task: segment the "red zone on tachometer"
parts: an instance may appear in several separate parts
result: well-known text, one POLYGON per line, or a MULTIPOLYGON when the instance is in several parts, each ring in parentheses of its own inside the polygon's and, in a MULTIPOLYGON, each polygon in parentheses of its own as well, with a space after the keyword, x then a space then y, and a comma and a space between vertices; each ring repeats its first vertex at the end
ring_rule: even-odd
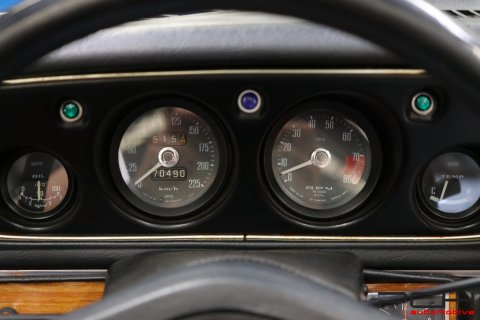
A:
POLYGON ((350 176, 351 182, 354 184, 358 184, 362 177, 364 173, 366 164, 365 157, 365 155, 350 155, 346 157, 345 158, 345 164, 343 170, 343 175, 346 176, 350 176))

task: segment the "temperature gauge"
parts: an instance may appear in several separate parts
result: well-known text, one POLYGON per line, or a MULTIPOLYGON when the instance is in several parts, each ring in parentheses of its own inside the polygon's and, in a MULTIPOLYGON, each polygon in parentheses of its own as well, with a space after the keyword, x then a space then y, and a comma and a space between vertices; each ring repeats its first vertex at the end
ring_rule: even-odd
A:
POLYGON ((7 179, 7 188, 9 199, 7 202, 14 210, 14 211, 22 216, 33 219, 42 219, 50 217, 60 212, 65 206, 67 202, 70 189, 69 177, 65 168, 59 160, 48 154, 40 152, 35 152, 26 154, 16 160, 11 166, 8 172, 7 179))
POLYGON ((467 154, 456 152, 442 154, 434 159, 425 170, 421 182, 421 198, 423 202, 431 212, 443 218, 450 219, 457 219, 464 218, 474 213, 479 208, 480 190, 480 167, 476 161, 467 154))

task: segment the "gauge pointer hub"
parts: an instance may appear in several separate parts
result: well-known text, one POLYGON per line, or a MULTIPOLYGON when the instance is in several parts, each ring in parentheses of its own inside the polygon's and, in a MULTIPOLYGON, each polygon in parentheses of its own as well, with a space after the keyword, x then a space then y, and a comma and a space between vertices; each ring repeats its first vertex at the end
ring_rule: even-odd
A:
POLYGON ((143 180, 149 176, 156 170, 161 167, 170 168, 174 166, 178 163, 179 159, 179 155, 177 151, 173 148, 169 147, 166 147, 161 150, 160 151, 158 155, 158 161, 156 165, 149 170, 137 180, 135 181, 135 185, 136 185, 140 184, 143 180))
POLYGON ((295 166, 289 169, 285 170, 281 172, 281 175, 284 175, 305 167, 311 165, 313 165, 318 168, 324 168, 330 164, 331 160, 331 153, 327 150, 322 148, 318 148, 312 152, 310 160, 295 166))
POLYGON ((175 166, 178 163, 179 159, 179 155, 177 151, 173 148, 169 147, 165 147, 159 152, 158 159, 161 166, 168 168, 175 166))
POLYGON ((314 150, 311 155, 311 161, 314 166, 318 168, 324 168, 328 166, 330 164, 331 160, 331 154, 328 150, 321 148, 317 148, 319 149, 314 150))

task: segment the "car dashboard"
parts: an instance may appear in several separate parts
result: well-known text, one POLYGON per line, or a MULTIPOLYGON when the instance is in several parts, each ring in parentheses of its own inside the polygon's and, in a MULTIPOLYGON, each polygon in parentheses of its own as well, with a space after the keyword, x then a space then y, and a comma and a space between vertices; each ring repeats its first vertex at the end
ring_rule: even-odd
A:
MULTIPOLYGON (((426 188, 441 187, 430 185, 419 187, 427 166, 441 154, 458 152, 474 159, 476 150, 471 131, 476 121, 473 109, 430 79, 422 69, 310 69, 258 70, 252 69, 130 73, 116 74, 116 79, 108 79, 108 74, 93 75, 98 79, 86 80, 84 75, 73 76, 66 82, 56 83, 56 77, 17 79, 6 83, 4 94, 6 119, 22 119, 26 130, 10 136, 4 144, 6 195, 4 202, 3 227, 6 232, 88 235, 105 234, 165 234, 276 235, 345 235, 360 236, 414 235, 434 236, 475 230, 477 217, 460 208, 459 214, 443 212, 428 201, 430 196, 441 196, 424 192, 426 188), (421 92, 432 99, 434 111, 427 115, 415 114, 411 101, 421 92), (259 111, 241 110, 241 98, 249 91, 258 94, 259 111), (69 102, 83 109, 79 121, 70 122, 61 115, 69 102), (286 171, 314 157, 327 159, 294 171, 286 171), (311 181, 308 176, 324 169, 327 183, 311 181), (155 198, 152 189, 172 188, 165 200, 155 198), (343 168, 340 176, 328 172, 330 162, 343 168), (145 179, 141 177, 157 164, 162 164, 145 179), (461 128, 450 118, 463 119, 461 128), (45 168, 34 167, 36 161, 45 163, 45 168), (302 138, 314 146, 306 150, 302 138), (142 135, 141 142, 132 143, 136 135, 142 135), (47 185, 58 186, 58 191, 47 190, 47 185), (62 171, 48 170, 54 165, 61 167, 62 171), (49 175, 63 175, 49 182, 49 175), (169 157, 175 157, 177 161, 168 164, 169 157), (37 181, 32 175, 43 175, 37 181), (37 196, 40 189, 46 196, 37 196), (141 181, 145 185, 139 193, 141 181), (295 179, 292 184, 283 181, 295 179)), ((2 127, 6 135, 17 130, 6 123, 2 127)), ((457 195, 452 191, 453 201, 461 201, 466 194, 457 195)), ((438 168, 432 175, 441 175, 444 168, 438 168)), ((474 167, 470 175, 467 179, 476 178, 474 167)))
MULTIPOLYGON (((133 254, 159 250, 167 252, 186 249, 335 250, 352 252, 361 258, 363 267, 431 274, 447 270, 452 277, 477 276, 480 233, 480 136, 476 134, 480 117, 475 104, 411 61, 407 62, 370 42, 331 28, 281 16, 231 11, 217 11, 146 19, 97 32, 54 51, 0 85, 1 116, 0 121, 0 249, 0 282, 89 281, 89 298, 65 312, 101 298, 106 270, 112 263, 133 254)), ((374 293, 428 288, 432 285, 383 275, 370 276, 370 291, 374 293)), ((456 9, 446 6, 440 8, 476 33, 480 13, 472 8, 456 9)), ((58 309, 38 310, 29 313, 57 313, 58 309)), ((399 304, 392 308, 405 312, 410 306, 399 304)), ((454 309, 447 298, 440 303, 454 309)), ((73 282, 70 292, 80 289, 73 282)), ((386 307, 385 312, 400 313, 386 307)))
POLYGON ((2 92, 5 123, 2 127, 8 139, 3 143, 2 230, 5 234, 83 236, 115 235, 142 236, 161 235, 251 237, 361 237, 443 237, 475 234, 479 218, 476 214, 478 175, 477 155, 479 143, 472 134, 477 115, 470 103, 434 79, 423 69, 406 65, 389 53, 365 41, 326 27, 318 27, 297 19, 271 15, 222 11, 153 19, 129 24, 96 33, 53 52, 15 78, 5 81, 2 92), (285 48, 278 36, 293 33, 306 34, 285 48), (183 65, 152 68, 161 59, 183 65), (166 37, 160 48, 145 45, 166 37), (173 37, 179 32, 188 39, 179 44, 173 37), (278 58, 263 62, 274 50, 278 58), (167 193, 160 198, 154 194, 161 189, 167 193), (343 61, 343 67, 335 67, 335 59, 343 61), (201 69, 191 67, 205 59, 201 69), (179 57, 171 52, 181 52, 190 58, 179 57), (452 161, 460 165, 455 169, 447 166, 452 161), (35 162, 46 162, 43 168, 35 167, 35 162), (88 71, 79 72, 78 65, 83 65, 88 71), (115 42, 120 33, 125 41, 115 42), (442 189, 448 179, 451 188, 442 189), (136 43, 149 48, 141 51, 136 43), (228 36, 237 41, 222 41, 228 36), (251 56, 249 67, 243 63, 251 56), (170 163, 161 157, 174 158, 170 163))

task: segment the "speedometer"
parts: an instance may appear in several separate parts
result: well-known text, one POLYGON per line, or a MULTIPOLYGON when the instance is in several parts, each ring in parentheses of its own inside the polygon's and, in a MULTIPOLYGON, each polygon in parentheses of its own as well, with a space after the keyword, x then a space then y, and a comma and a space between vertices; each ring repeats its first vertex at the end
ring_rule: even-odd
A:
POLYGON ((379 168, 377 146, 372 147, 372 141, 376 141, 370 129, 366 132, 368 125, 362 121, 362 126, 350 115, 342 112, 340 107, 329 103, 330 107, 325 107, 320 103, 307 103, 301 111, 290 114, 281 122, 271 137, 266 149, 267 155, 266 172, 271 186, 280 200, 297 213, 317 219, 331 218, 345 214, 361 204, 367 197, 371 191, 379 168))
POLYGON ((192 212, 208 202, 218 190, 222 180, 226 161, 225 144, 219 128, 213 120, 205 113, 200 114, 182 106, 166 105, 160 106, 149 109, 138 115, 128 125, 119 142, 117 153, 117 164, 122 183, 120 189, 126 198, 134 205, 145 212, 164 217, 173 217, 192 212))

